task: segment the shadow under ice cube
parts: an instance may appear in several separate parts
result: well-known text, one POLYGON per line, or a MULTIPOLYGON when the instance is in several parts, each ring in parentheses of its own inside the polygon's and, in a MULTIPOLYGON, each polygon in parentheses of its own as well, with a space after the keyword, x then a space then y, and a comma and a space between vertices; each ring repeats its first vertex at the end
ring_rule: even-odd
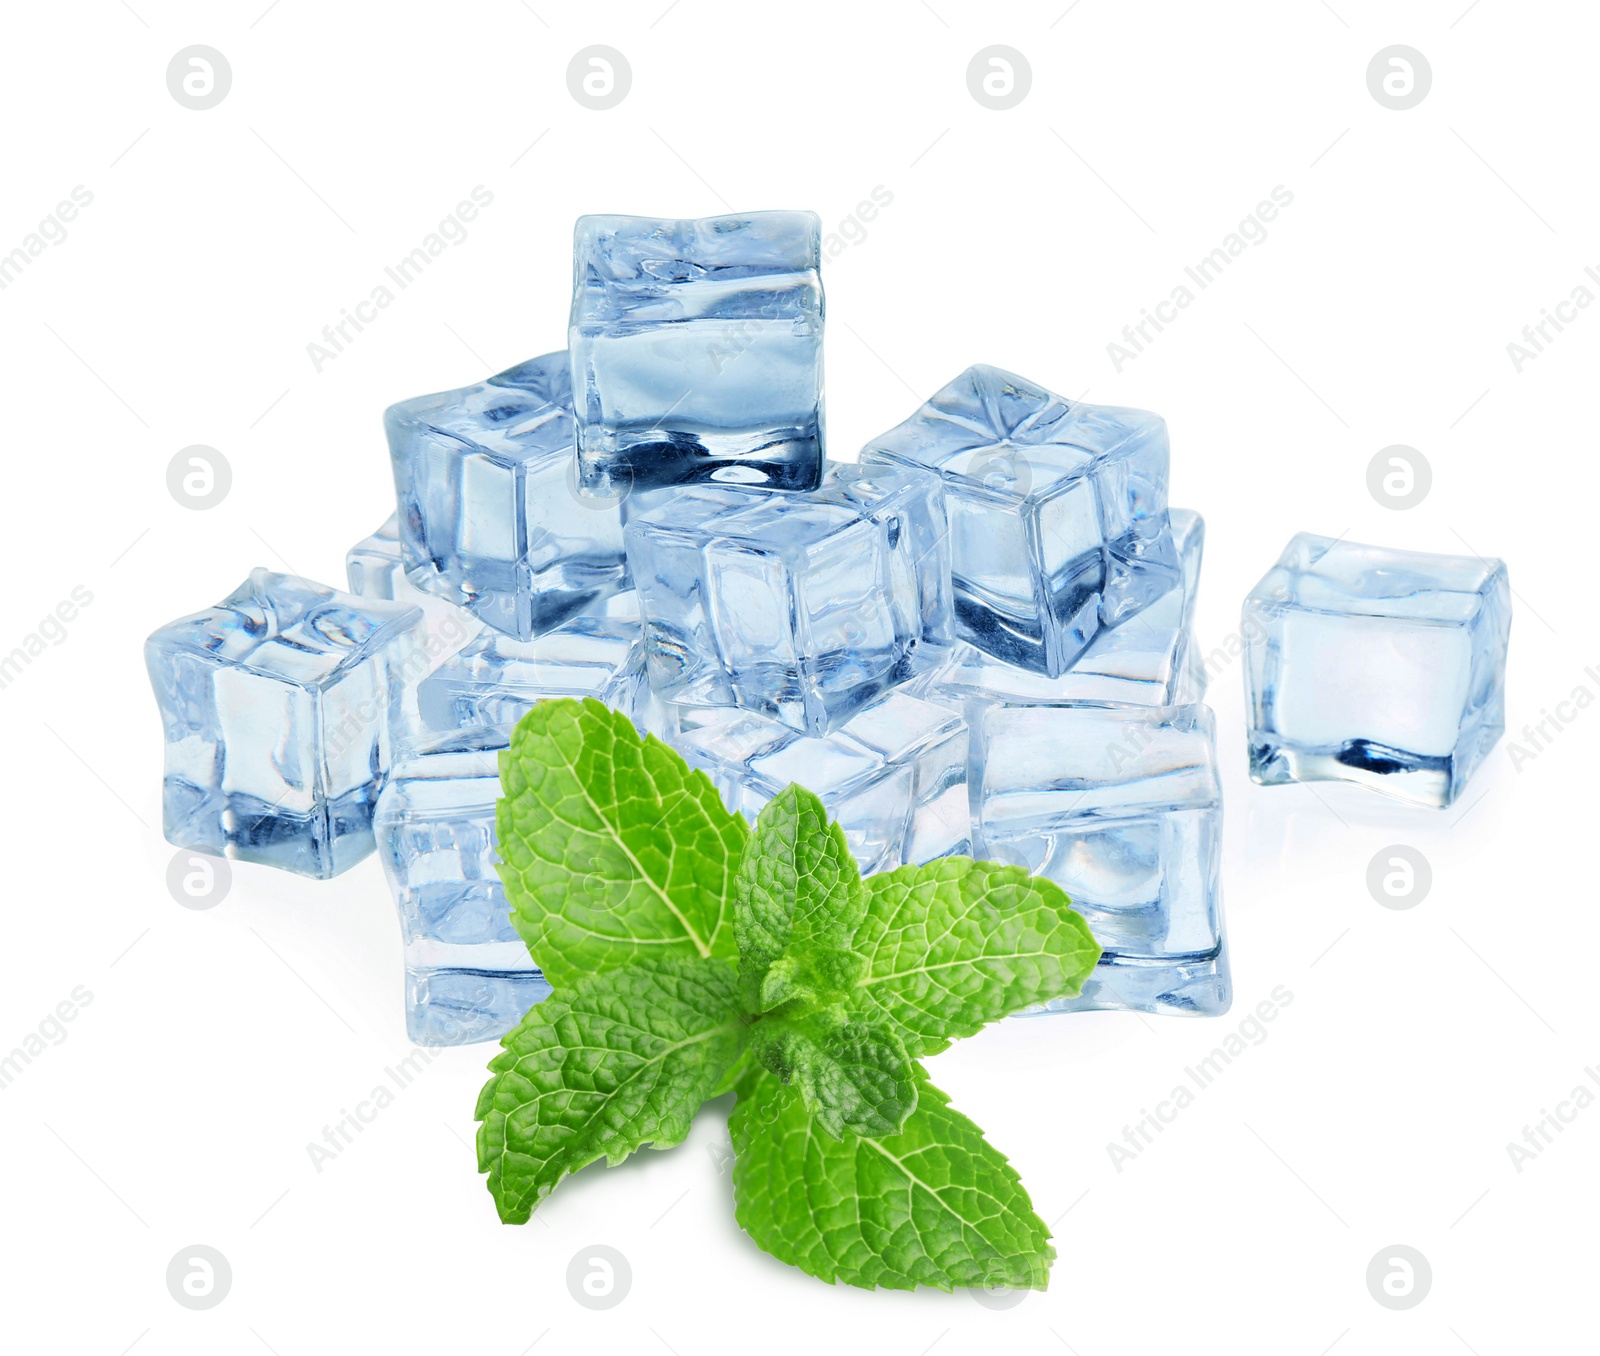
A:
POLYGON ((164 832, 174 845, 325 878, 338 874, 372 851, 372 808, 392 756, 401 690, 419 677, 431 660, 424 642, 419 608, 357 597, 300 579, 259 569, 220 605, 159 628, 146 642, 145 655, 165 729, 164 832))
POLYGON ((1099 964, 1079 996, 1046 1003, 1049 1011, 1113 1009, 1212 1015, 1226 1011, 1232 997, 1225 950, 1219 876, 1221 801, 1212 713, 1202 705, 1159 708, 1044 704, 990 707, 977 730, 975 828, 979 854, 1026 867, 1062 886, 1104 950, 1099 964))
POLYGON ((1145 411, 1072 402, 998 368, 980 365, 963 372, 903 423, 868 442, 861 462, 923 466, 942 475, 948 500, 956 621, 961 637, 999 659, 1055 677, 1067 670, 1101 628, 1121 622, 1180 582, 1167 516, 1168 435, 1163 419, 1145 411))
POLYGON ((1353 781, 1417 803, 1449 806, 1503 732, 1505 664, 1511 612, 1508 572, 1500 560, 1395 550, 1300 533, 1244 602, 1243 627, 1251 777, 1262 784, 1320 780, 1353 781))
POLYGON ((790 489, 812 489, 823 471, 821 220, 812 212, 768 211, 693 220, 594 215, 578 218, 574 240, 574 289, 569 333, 581 485, 591 493, 616 497, 637 490, 708 480, 790 489))
POLYGON ((407 1030, 411 1040, 420 1045, 453 1045, 496 1039, 551 990, 511 922, 507 899, 496 869, 495 807, 499 792, 499 754, 507 742, 503 730, 460 731, 418 747, 396 764, 378 801, 374 825, 381 860, 399 912, 404 947, 407 1030))
POLYGON ((577 494, 569 369, 565 351, 533 359, 472 386, 400 402, 386 410, 385 420, 399 505, 399 538, 406 571, 414 585, 467 609, 492 628, 519 639, 530 640, 625 587, 621 503, 577 494))

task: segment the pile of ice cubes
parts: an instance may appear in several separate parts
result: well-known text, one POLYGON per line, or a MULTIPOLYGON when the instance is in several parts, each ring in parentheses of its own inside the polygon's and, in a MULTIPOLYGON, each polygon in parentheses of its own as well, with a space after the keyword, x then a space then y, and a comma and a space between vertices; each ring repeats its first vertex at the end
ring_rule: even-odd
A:
MULTIPOLYGON (((867 873, 967 853, 1017 863, 1058 882, 1088 919, 1105 955, 1081 996, 1050 1007, 1218 1014, 1231 1000, 1219 885, 1220 795, 1213 723, 1191 627, 1204 539, 1199 515, 1167 506, 1168 433, 1156 414, 1075 402, 994 367, 972 366, 847 463, 824 456, 820 221, 811 212, 768 212, 685 221, 595 215, 578 221, 569 345, 466 388, 399 402, 386 413, 397 514, 348 554, 349 593, 259 570, 221 605, 157 631, 147 653, 166 725, 165 832, 179 846, 331 877, 377 846, 403 922, 408 1030, 417 1043, 446 1044, 497 1038, 548 990, 511 925, 495 866, 496 760, 514 722, 545 697, 596 697, 708 773, 730 807, 750 816, 792 780, 820 795, 867 873)), ((1267 692, 1251 735, 1260 780, 1338 773, 1340 748, 1324 748, 1328 711, 1307 714, 1306 749, 1278 718, 1295 706, 1279 645, 1338 651, 1338 636, 1284 610, 1315 598, 1306 579, 1269 597, 1249 680, 1267 692)), ((1499 687, 1471 670, 1478 757, 1499 687)), ((1393 756, 1406 731, 1384 728, 1364 757, 1393 756)), ((1329 556, 1303 547, 1303 577, 1329 556)))

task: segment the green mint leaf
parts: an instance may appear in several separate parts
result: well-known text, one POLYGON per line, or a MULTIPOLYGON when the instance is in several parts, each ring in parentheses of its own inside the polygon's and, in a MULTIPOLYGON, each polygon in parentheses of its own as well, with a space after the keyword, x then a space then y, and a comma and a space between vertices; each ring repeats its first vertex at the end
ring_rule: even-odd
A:
POLYGON ((496 809, 501 874, 515 925, 546 977, 558 987, 615 967, 666 957, 736 957, 732 923, 734 878, 749 831, 744 819, 727 811, 709 779, 654 737, 642 737, 626 717, 592 699, 539 702, 518 724, 501 759, 501 797, 496 809))
POLYGON ((863 960, 850 947, 866 905, 866 891, 840 826, 830 821, 818 797, 792 783, 762 809, 738 867, 734 920, 740 962, 741 994, 748 1012, 768 1012, 789 1002, 803 1007, 820 1007, 844 1001, 862 971, 863 960))
POLYGON ((734 1062, 726 1071, 707 1095, 707 1099, 718 1097, 735 1091, 744 1079, 760 1071, 755 1062, 753 1046, 747 1042, 734 1062))
POLYGON ((973 1287, 1045 1288, 1055 1249, 1011 1165, 918 1069, 919 1104, 898 1134, 880 1139, 851 1135, 838 1142, 820 1133, 798 1090, 765 1073, 746 1081, 729 1123, 737 1156, 733 1172, 737 1221, 765 1251, 823 1280, 870 1288, 973 1287))
POLYGON ((891 1030, 861 1022, 836 1022, 820 1017, 768 1018, 754 1027, 755 1051, 765 1068, 798 1088, 806 1107, 824 1131, 837 1141, 847 1132, 876 1138, 898 1132, 917 1104, 913 1064, 902 1041, 891 1030))
POLYGON ((1038 1002, 1078 993, 1099 959, 1100 948, 1060 887, 1017 866, 952 857, 868 877, 866 915, 854 938, 854 948, 866 957, 867 966, 848 1007, 861 1018, 897 1031, 914 1058, 939 1052, 953 1039, 970 1036, 990 1022, 1038 1002))
POLYGON ((737 968, 727 961, 664 956, 648 965, 628 967, 581 979, 533 1006, 518 1026, 504 1038, 478 1102, 478 1158, 503 1222, 523 1223, 563 1177, 603 1157, 613 1166, 644 1144, 667 1149, 686 1138, 692 1117, 742 1054, 748 1026, 737 1007, 737 968))

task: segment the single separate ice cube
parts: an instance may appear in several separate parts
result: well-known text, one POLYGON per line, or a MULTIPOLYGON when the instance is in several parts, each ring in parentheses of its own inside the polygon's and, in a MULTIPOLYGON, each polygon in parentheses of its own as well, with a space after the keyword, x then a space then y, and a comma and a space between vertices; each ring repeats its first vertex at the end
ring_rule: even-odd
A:
POLYGON ((1157 708, 1045 704, 989 707, 973 735, 980 745, 974 807, 978 852, 1050 878, 1064 889, 1104 950, 1101 962, 1079 996, 1045 1004, 1052 1012, 1106 1008, 1215 1015, 1228 1009, 1232 991, 1224 943, 1219 874, 1221 799, 1212 713, 1202 705, 1157 708))
POLYGON ((507 742, 504 730, 481 729, 454 733, 417 748, 395 765, 378 801, 374 824, 382 863, 400 914, 406 971, 405 994, 408 1035, 418 1045, 452 1045, 495 1039, 507 1031, 551 989, 511 923, 507 899, 496 869, 495 808, 500 789, 498 759, 507 742))
POLYGON ((917 468, 838 467, 821 489, 797 495, 705 485, 686 488, 630 518, 626 533, 630 569, 639 595, 650 684, 661 700, 690 706, 734 706, 764 714, 811 735, 827 733, 910 673, 912 655, 919 646, 948 640, 949 612, 943 502, 937 478, 917 468))
POLYGON ((593 697, 644 724, 643 709, 650 691, 645 680, 639 621, 625 617, 576 617, 535 640, 520 643, 492 631, 483 632, 421 682, 417 698, 423 726, 436 733, 471 726, 512 726, 539 700, 556 697, 593 697))
POLYGON ((574 286, 569 341, 576 406, 580 484, 591 493, 615 497, 658 486, 710 480, 796 490, 816 487, 823 465, 822 378, 823 298, 820 275, 820 219, 812 212, 768 211, 689 221, 611 215, 579 217, 574 236, 574 286))
POLYGON ((1356 782, 1423 805, 1448 806, 1504 730, 1504 665, 1512 610, 1507 571, 1500 560, 1395 550, 1300 533, 1247 598, 1243 610, 1251 777, 1261 784, 1334 779, 1356 782))
POLYGON ((1182 582, 1117 626, 1102 630, 1062 676, 1054 678, 1004 662, 965 642, 957 642, 932 659, 906 684, 907 692, 964 713, 970 724, 977 724, 977 708, 998 702, 1108 702, 1155 706, 1182 705, 1201 700, 1207 680, 1191 628, 1204 536, 1203 519, 1191 510, 1172 509, 1170 517, 1182 582))
POLYGON ((742 711, 677 708, 678 725, 668 740, 690 764, 705 769, 730 809, 754 818, 768 801, 793 781, 814 792, 842 827, 852 852, 864 872, 877 872, 971 851, 970 811, 966 776, 967 728, 959 716, 896 691, 882 697, 828 736, 806 736, 774 721, 742 711))
POLYGON ((1065 672, 1102 627, 1117 625, 1181 582, 1167 515, 1168 436, 1164 420, 1149 412, 1072 402, 1000 369, 979 365, 966 370, 902 424, 870 441, 862 453, 862 462, 918 465, 940 472, 947 492, 957 628, 964 639, 999 659, 1055 677, 1065 672))
POLYGON ((625 587, 621 503, 578 494, 575 485, 574 436, 568 363, 564 351, 533 359, 474 386, 397 403, 385 415, 399 505, 399 535, 406 570, 413 584, 463 607, 498 631, 527 641, 625 587))
POLYGON ((372 850, 372 808, 392 756, 401 695, 432 664, 419 608, 356 597, 301 579, 260 569, 218 606, 163 626, 146 641, 146 659, 165 731, 164 832, 179 847, 272 865, 322 879, 342 872, 372 850))

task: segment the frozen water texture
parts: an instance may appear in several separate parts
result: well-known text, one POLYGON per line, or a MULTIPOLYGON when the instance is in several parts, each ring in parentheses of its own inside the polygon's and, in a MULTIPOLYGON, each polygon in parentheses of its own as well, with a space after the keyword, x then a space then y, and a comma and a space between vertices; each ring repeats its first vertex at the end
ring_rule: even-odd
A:
POLYGON ((976 365, 955 379, 905 422, 867 444, 862 462, 920 465, 941 473, 947 494, 957 626, 962 638, 994 657, 1056 678, 1066 671, 1102 627, 1114 627, 1181 582, 1167 515, 1168 436, 1164 420, 1148 412, 1070 401, 997 368, 976 365))
POLYGON ((814 488, 823 463, 822 382, 823 301, 820 274, 820 220, 813 212, 771 211, 691 220, 614 216, 581 216, 574 237, 574 287, 569 340, 578 425, 580 481, 589 493, 616 498, 638 489, 708 480, 790 489, 814 488))
POLYGON ((416 586, 462 606, 494 629, 524 641, 543 633, 625 587, 621 503, 577 494, 571 391, 566 354, 560 351, 534 359, 472 386, 391 405, 385 416, 399 506, 399 537, 407 574, 416 586))
POLYGON ((399 543, 398 514, 392 515, 371 535, 352 546, 346 556, 346 569, 350 592, 361 597, 385 600, 408 600, 419 592, 406 577, 399 543))
MULTIPOLYGON (((482 623, 431 590, 419 587, 406 572, 400 540, 398 513, 392 513, 379 528, 350 548, 346 554, 346 573, 350 592, 361 597, 410 603, 421 606, 435 618, 454 615, 465 633, 477 630, 482 623)), ((431 567, 418 567, 421 574, 432 573, 431 567)))
POLYGON ((1262 784, 1333 779, 1360 783, 1411 801, 1440 807, 1451 804, 1503 730, 1505 664, 1511 609, 1507 570, 1500 560, 1395 550, 1297 534, 1245 602, 1243 615, 1251 777, 1262 784))
POLYGON ((396 764, 378 801, 374 825, 381 860, 399 911, 404 946, 406 1015, 409 1038, 421 1045, 454 1045, 494 1039, 505 1033, 550 989, 511 923, 506 896, 495 867, 495 805, 499 793, 498 752, 507 746, 503 730, 474 730, 453 733, 418 748, 396 764))
POLYGON ((1182 580, 1146 608, 1114 627, 1102 630, 1064 674, 1055 678, 1001 661, 962 641, 939 653, 906 686, 912 694, 965 713, 969 723, 977 724, 977 708, 998 702, 1022 703, 1076 701, 1162 706, 1199 702, 1207 685, 1204 667, 1191 628, 1203 543, 1203 519, 1191 510, 1172 509, 1170 519, 1182 580))
POLYGON ((622 615, 574 618, 535 640, 520 643, 490 630, 481 633, 420 683, 418 695, 419 714, 426 729, 437 732, 469 727, 514 725, 537 701, 557 697, 593 697, 644 724, 643 709, 649 695, 644 673, 639 622, 622 615))
POLYGON ((1212 713, 1203 706, 1154 707, 1073 705, 990 706, 973 736, 981 742, 974 828, 980 854, 1023 866, 1060 884, 1086 919, 1105 954, 1080 996, 1045 1005, 1055 1012, 1105 1008, 1212 1015, 1227 1010, 1232 992, 1224 944, 1219 875, 1221 800, 1212 713))
POLYGON ((948 639, 949 613, 943 501, 937 478, 916 468, 838 467, 817 491, 794 494, 706 485, 685 488, 630 519, 626 533, 629 564, 640 599, 650 684, 661 700, 691 706, 735 706, 772 717, 794 729, 820 736, 909 675, 917 647, 948 639))
POLYGON ((875 702, 829 736, 806 736, 765 717, 742 711, 678 708, 679 726, 669 742, 692 764, 707 771, 730 808, 754 819, 762 806, 793 781, 816 793, 844 831, 854 856, 868 874, 971 851, 970 812, 966 775, 967 731, 964 722, 950 712, 894 691, 875 702))
POLYGON ((146 661, 161 711, 165 733, 164 831, 174 845, 325 878, 339 873, 372 851, 372 808, 392 756, 400 692, 431 664, 417 607, 356 597, 299 578, 258 570, 220 605, 161 627, 146 642, 146 661))

